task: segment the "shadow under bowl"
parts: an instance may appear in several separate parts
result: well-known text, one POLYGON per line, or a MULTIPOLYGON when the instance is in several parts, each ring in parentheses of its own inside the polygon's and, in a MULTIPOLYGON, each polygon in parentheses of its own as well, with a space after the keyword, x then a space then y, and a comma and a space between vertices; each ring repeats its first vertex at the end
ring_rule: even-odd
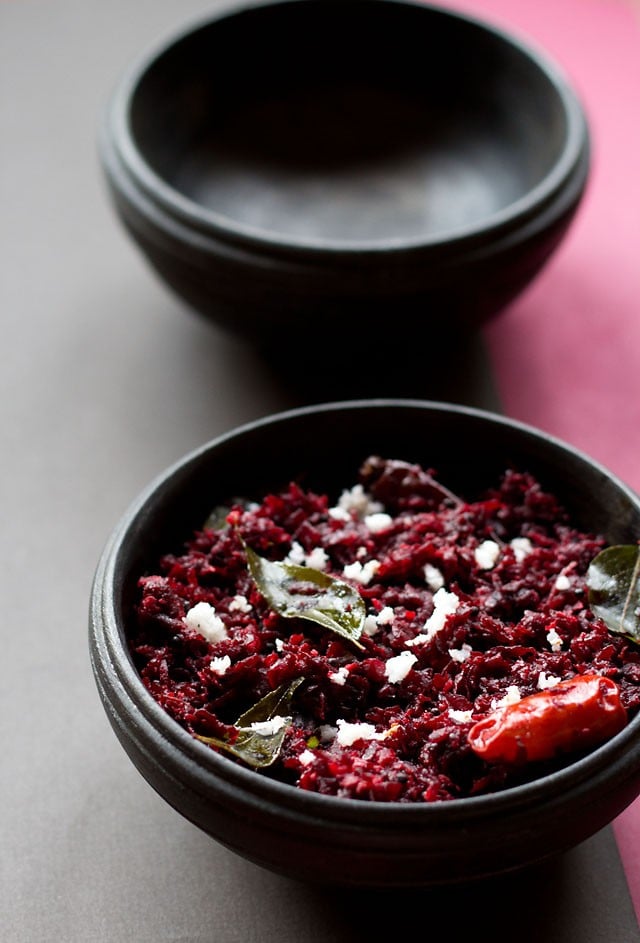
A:
POLYGON ((302 347, 320 335, 389 342, 400 332, 439 327, 443 322, 475 327, 502 310, 537 274, 562 239, 582 198, 589 170, 589 134, 581 103, 556 65, 524 41, 470 16, 411 0, 276 0, 225 3, 206 20, 185 28, 140 59, 121 80, 109 104, 100 136, 101 163, 120 219, 159 276, 193 308, 231 330, 260 343, 302 347))
POLYGON ((487 412, 443 403, 407 400, 370 400, 320 405, 280 414, 236 429, 190 454, 154 480, 126 512, 112 534, 97 568, 91 597, 90 654, 100 699, 120 742, 140 773, 169 804, 215 839, 260 866, 306 881, 348 886, 391 887, 452 884, 507 873, 554 856, 580 843, 611 822, 640 793, 640 716, 602 746, 557 772, 495 794, 436 803, 400 804, 335 798, 299 790, 245 768, 194 739, 159 706, 143 685, 128 653, 127 638, 138 577, 156 564, 161 554, 180 548, 193 529, 200 527, 213 507, 235 495, 259 497, 303 474, 307 486, 338 495, 351 481, 366 456, 375 453, 437 468, 439 480, 469 499, 495 483, 509 465, 529 471, 564 504, 577 528, 603 535, 610 544, 640 541, 640 498, 604 468, 571 447, 539 431, 487 412))

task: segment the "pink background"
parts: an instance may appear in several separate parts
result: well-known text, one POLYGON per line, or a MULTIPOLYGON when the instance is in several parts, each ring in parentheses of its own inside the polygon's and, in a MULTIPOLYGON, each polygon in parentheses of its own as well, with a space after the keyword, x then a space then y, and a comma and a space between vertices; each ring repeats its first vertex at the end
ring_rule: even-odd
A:
MULTIPOLYGON (((504 412, 559 436, 602 462, 633 488, 640 491, 640 5, 631 0, 471 0, 453 2, 446 4, 512 29, 553 57, 576 89, 586 109, 592 137, 592 167, 587 192, 567 238, 551 262, 526 293, 486 329, 486 338, 504 412)), ((616 820, 614 829, 637 912, 640 916, 640 799, 616 820)))

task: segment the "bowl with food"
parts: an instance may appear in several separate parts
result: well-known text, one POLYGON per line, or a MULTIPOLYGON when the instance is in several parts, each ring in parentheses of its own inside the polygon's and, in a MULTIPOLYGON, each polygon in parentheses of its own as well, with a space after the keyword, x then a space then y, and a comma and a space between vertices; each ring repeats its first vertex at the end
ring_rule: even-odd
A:
POLYGON ((640 793, 640 498, 594 460, 541 431, 486 411, 430 401, 386 399, 322 404, 277 414, 231 431, 191 453, 157 477, 124 514, 107 543, 96 570, 91 599, 90 653, 99 695, 121 745, 146 780, 171 806, 217 841, 262 867, 303 880, 337 885, 391 887, 450 884, 504 874, 559 855, 609 824, 640 793))
POLYGON ((155 272, 189 307, 264 348, 305 348, 320 335, 360 343, 389 343, 400 331, 437 330, 450 323, 471 329, 497 314, 533 280, 559 245, 581 202, 589 172, 589 131, 581 101, 558 65, 525 39, 471 15, 415 0, 237 0, 216 5, 206 19, 185 25, 141 55, 120 78, 107 105, 100 133, 101 164, 117 216, 155 272))

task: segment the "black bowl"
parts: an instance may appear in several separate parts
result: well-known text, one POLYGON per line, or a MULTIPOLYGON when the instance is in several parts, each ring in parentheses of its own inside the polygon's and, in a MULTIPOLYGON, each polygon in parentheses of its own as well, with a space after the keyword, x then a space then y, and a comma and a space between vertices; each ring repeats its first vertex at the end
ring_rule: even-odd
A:
POLYGON ((113 728, 134 764, 157 792, 190 821, 236 852, 268 868, 300 879, 341 885, 402 886, 452 883, 506 873, 558 854, 584 840, 612 821, 640 793, 640 716, 601 747, 559 771, 491 795, 418 805, 340 799, 302 791, 244 768, 198 742, 165 713, 144 688, 129 656, 125 639, 137 577, 169 548, 177 548, 217 503, 237 494, 255 495, 280 486, 299 473, 308 472, 308 485, 336 491, 353 480, 354 471, 371 452, 437 467, 440 480, 464 494, 494 484, 510 462, 530 471, 565 503, 577 526, 603 534, 610 543, 631 543, 640 539, 640 498, 604 468, 562 442, 519 423, 473 409, 423 401, 381 400, 321 405, 285 413, 247 425, 203 446, 158 477, 132 506, 115 529, 97 568, 91 601, 90 651, 99 693, 113 728))
POLYGON ((504 308, 536 275, 562 239, 583 195, 589 168, 588 129, 580 102, 554 63, 523 41, 469 16, 410 0, 279 0, 225 4, 205 21, 181 31, 137 62, 119 84, 108 107, 100 142, 102 163, 117 212, 136 243, 166 283, 199 312, 261 344, 302 347, 331 336, 376 346, 412 331, 452 324, 475 327, 504 308))

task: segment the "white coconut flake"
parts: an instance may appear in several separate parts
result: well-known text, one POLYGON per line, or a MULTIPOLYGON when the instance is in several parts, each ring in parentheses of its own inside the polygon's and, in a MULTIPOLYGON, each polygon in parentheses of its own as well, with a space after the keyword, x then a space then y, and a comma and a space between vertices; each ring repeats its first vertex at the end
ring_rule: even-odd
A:
POLYGON ((514 553, 517 562, 522 562, 534 549, 532 544, 528 537, 519 537, 511 540, 510 545, 514 553))
POLYGON ((470 722, 473 714, 472 710, 463 710, 449 709, 449 717, 456 723, 460 724, 470 722))
POLYGON ((326 743, 330 742, 336 738, 337 732, 337 728, 333 726, 329 725, 321 725, 318 729, 318 735, 321 742, 326 743))
POLYGON ((378 633, 380 628, 378 622, 377 615, 370 614, 365 617, 362 629, 362 633, 368 637, 372 637, 378 633))
POLYGON ((563 642, 561 637, 553 627, 547 634, 547 640, 553 652, 557 652, 561 650, 563 642))
POLYGON ((385 664, 385 676, 391 683, 396 684, 401 682, 408 674, 417 660, 417 656, 407 651, 403 651, 399 655, 389 658, 385 664))
POLYGON ((554 584, 554 588, 559 591, 568 591, 571 587, 571 582, 566 574, 560 573, 556 579, 554 584))
POLYGON ((423 568, 423 572, 425 580, 430 589, 435 592, 444 586, 444 577, 441 571, 435 566, 429 563, 426 563, 423 568))
POLYGON ((314 762, 315 755, 310 749, 304 749, 300 754, 298 759, 302 766, 307 766, 314 762))
POLYGON ((366 722, 360 722, 350 723, 342 719, 338 719, 337 723, 338 727, 337 738, 337 742, 342 746, 350 746, 360 740, 382 740, 386 734, 378 733, 374 725, 366 722))
POLYGON ((440 631, 444 625, 448 616, 456 612, 460 603, 459 597, 454 593, 441 588, 433 596, 434 610, 432 614, 426 621, 424 626, 428 632, 433 633, 440 631))
POLYGON ((303 566, 306 562, 306 557, 305 552, 301 544, 297 541, 293 541, 290 549, 284 562, 294 565, 303 566))
POLYGON ((494 540, 485 540, 476 547, 474 553, 475 562, 480 569, 489 570, 495 566, 500 556, 500 546, 494 540))
POLYGON ((507 707, 513 704, 518 703, 521 699, 521 694, 519 688, 515 685, 509 685, 507 688, 505 693, 502 698, 492 700, 491 705, 492 709, 496 710, 507 707))
POLYGON ((546 690, 554 687, 561 682, 561 678, 552 674, 548 674, 542 670, 539 674, 537 682, 537 688, 541 690, 546 690))
POLYGON ((275 638, 275 647, 277 652, 281 653, 284 649, 284 640, 279 638, 275 638))
POLYGON ((360 518, 384 511, 384 507, 381 503, 374 500, 371 497, 364 489, 362 484, 356 484, 350 489, 345 489, 342 493, 338 501, 338 507, 348 512, 354 511, 360 518))
POLYGON ((471 646, 464 642, 460 649, 449 649, 448 652, 453 661, 460 663, 464 662, 469 658, 473 651, 471 646))
POLYGON ((375 534, 380 533, 390 528, 393 523, 393 518, 388 514, 384 512, 376 512, 376 513, 365 515, 364 520, 365 525, 371 533, 375 534))
POLYGON ((349 675, 349 670, 346 666, 342 666, 334 672, 330 672, 328 675, 329 679, 334 683, 343 686, 345 683, 349 675))
POLYGON ((272 736, 279 732, 288 722, 288 718, 279 715, 267 721, 258 721, 254 722, 250 725, 250 729, 261 736, 272 736))
POLYGON ((313 569, 322 571, 327 568, 328 560, 328 556, 325 550, 320 547, 313 548, 310 552, 306 552, 299 542, 294 541, 284 562, 298 566, 308 566, 313 569))
POLYGON ((215 674, 220 676, 224 675, 231 666, 231 660, 229 655, 218 657, 214 657, 210 663, 210 670, 215 674))
POLYGON ((229 605, 229 610, 234 611, 247 613, 252 610, 252 606, 244 595, 240 594, 234 596, 229 605))
POLYGON ((363 629, 364 634, 371 637, 378 633, 380 627, 392 624, 395 617, 393 608, 389 606, 384 606, 378 613, 368 614, 365 618, 363 629))
POLYGON ((348 510, 340 506, 329 508, 328 514, 332 519, 340 521, 347 522, 351 521, 352 517, 348 510))
POLYGON ((377 622, 379 626, 389 625, 393 623, 395 616, 393 608, 389 606, 384 606, 377 615, 377 622))
POLYGON ((320 571, 324 571, 328 565, 329 559, 325 550, 321 547, 317 547, 307 554, 306 562, 309 567, 320 571))
POLYGON ((434 609, 432 614, 426 621, 424 625, 425 632, 418 635, 412 639, 407 641, 407 645, 411 646, 424 643, 430 641, 444 626, 449 615, 453 614, 457 609, 460 603, 460 599, 455 593, 447 592, 444 588, 440 588, 433 596, 434 609))
POLYGON ((184 618, 185 625, 202 635, 205 639, 211 643, 216 643, 227 637, 227 630, 225 625, 221 618, 217 615, 213 606, 206 602, 200 602, 189 609, 184 618))
POLYGON ((354 580, 362 585, 368 585, 375 575, 380 566, 380 561, 373 559, 363 564, 359 561, 346 565, 343 570, 343 574, 345 578, 354 580))

